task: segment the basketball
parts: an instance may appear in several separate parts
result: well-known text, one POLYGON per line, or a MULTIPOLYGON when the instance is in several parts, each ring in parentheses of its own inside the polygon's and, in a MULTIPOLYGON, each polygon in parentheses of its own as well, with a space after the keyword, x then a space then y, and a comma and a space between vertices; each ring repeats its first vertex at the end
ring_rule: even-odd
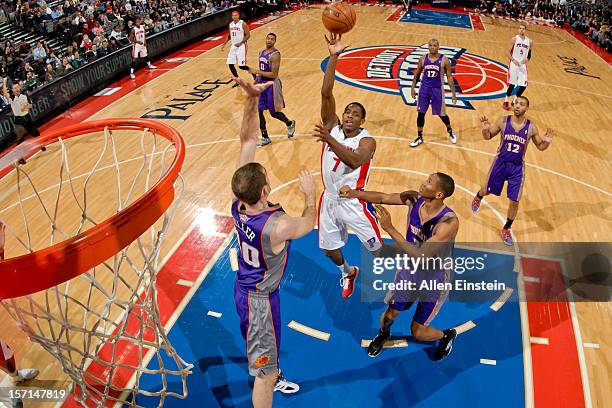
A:
POLYGON ((347 3, 342 2, 326 6, 323 11, 322 18, 323 23, 326 29, 332 33, 337 34, 343 34, 349 32, 354 26, 356 22, 356 14, 353 8, 347 3))

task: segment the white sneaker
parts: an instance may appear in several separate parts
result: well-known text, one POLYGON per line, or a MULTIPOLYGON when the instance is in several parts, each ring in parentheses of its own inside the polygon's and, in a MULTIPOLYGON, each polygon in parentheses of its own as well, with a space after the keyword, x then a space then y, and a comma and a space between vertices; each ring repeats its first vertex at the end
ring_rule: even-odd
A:
POLYGON ((11 376, 13 383, 18 383, 31 380, 35 378, 39 373, 40 372, 36 369, 32 368, 25 368, 27 369, 22 369, 17 372, 17 376, 11 376))
POLYGON ((290 394, 298 392, 300 388, 298 384, 289 381, 285 379, 280 369, 279 371, 279 375, 276 382, 275 386, 274 391, 279 391, 286 394, 290 394))
POLYGON ((457 137, 455 133, 453 132, 452 131, 449 135, 450 141, 453 143, 451 144, 456 144, 457 140, 457 137))
POLYGON ((149 69, 153 69, 157 68, 157 67, 151 64, 149 64, 148 67, 149 69))
POLYGON ((410 143, 410 147, 416 147, 424 143, 423 138, 421 137, 417 137, 415 140, 410 143))
POLYGON ((135 79, 136 78, 134 73, 130 73, 130 77, 131 79, 135 79))
POLYGON ((290 124, 290 125, 287 126, 288 136, 288 138, 292 138, 294 136, 296 128, 296 121, 294 120, 292 120, 290 124))

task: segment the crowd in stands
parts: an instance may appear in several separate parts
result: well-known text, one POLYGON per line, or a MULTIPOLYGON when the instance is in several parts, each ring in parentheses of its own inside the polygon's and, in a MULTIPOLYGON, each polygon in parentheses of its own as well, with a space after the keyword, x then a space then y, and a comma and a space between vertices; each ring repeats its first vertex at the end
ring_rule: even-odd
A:
POLYGON ((610 21, 611 11, 608 0, 585 0, 581 1, 553 0, 507 0, 501 1, 481 0, 478 8, 491 14, 519 19, 532 19, 561 27, 567 24, 573 29, 586 34, 589 38, 607 51, 612 53, 612 42, 610 30, 610 21))
MULTIPOLYGON (((236 5, 236 0, 47 0, 6 0, 0 2, 0 23, 8 23, 22 31, 39 34, 44 38, 50 40, 54 38, 64 46, 59 49, 50 47, 48 41, 39 41, 34 44, 26 42, 0 38, 0 78, 8 77, 10 86, 17 81, 26 92, 125 46, 137 15, 141 17, 148 35, 154 34, 210 13, 236 5)), ((268 6, 263 0, 250 0, 251 7, 268 6)))

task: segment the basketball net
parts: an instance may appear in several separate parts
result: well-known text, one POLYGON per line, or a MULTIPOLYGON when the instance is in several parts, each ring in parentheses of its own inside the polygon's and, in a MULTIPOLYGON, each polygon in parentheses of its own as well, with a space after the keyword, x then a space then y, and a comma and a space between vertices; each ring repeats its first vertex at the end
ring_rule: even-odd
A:
MULTIPOLYGON (((160 249, 179 199, 176 199, 156 222, 140 236, 104 262, 67 281, 34 294, 3 300, 2 305, 33 342, 37 343, 55 358, 73 382, 73 398, 85 406, 111 406, 118 402, 140 407, 140 400, 162 406, 167 395, 182 398, 187 396, 186 378, 192 367, 180 357, 168 340, 157 304, 156 278, 160 260, 160 249), (144 377, 153 379, 156 386, 143 390, 139 384, 144 377)), ((102 152, 72 159, 80 169, 88 168, 81 175, 73 175, 69 163, 69 145, 82 145, 82 139, 74 143, 59 138, 54 146, 60 146, 55 153, 60 157, 58 185, 50 187, 37 185, 34 174, 43 159, 35 158, 38 163, 15 167, 14 175, 17 200, 13 215, 8 218, 0 212, 0 251, 7 259, 20 252, 28 254, 76 236, 104 220, 87 210, 104 199, 112 214, 116 214, 147 193, 167 173, 169 156, 176 156, 177 150, 173 143, 160 144, 169 141, 146 128, 130 130, 137 155, 121 162, 116 147, 118 137, 107 127, 97 133, 102 152), (107 197, 101 197, 99 192, 90 192, 98 173, 105 171, 104 182, 116 184, 116 189, 105 187, 107 197), (60 215, 67 206, 78 212, 81 219, 63 224, 60 215), (48 236, 44 239, 34 239, 41 230, 41 219, 47 224, 48 236), (132 164, 131 172, 123 169, 126 162, 132 164), (31 217, 37 217, 36 226, 31 222, 31 217), (83 160, 93 162, 84 167, 83 160)), ((183 193, 183 182, 180 176, 172 183, 183 193)), ((91 133, 85 141, 91 144, 91 133)))

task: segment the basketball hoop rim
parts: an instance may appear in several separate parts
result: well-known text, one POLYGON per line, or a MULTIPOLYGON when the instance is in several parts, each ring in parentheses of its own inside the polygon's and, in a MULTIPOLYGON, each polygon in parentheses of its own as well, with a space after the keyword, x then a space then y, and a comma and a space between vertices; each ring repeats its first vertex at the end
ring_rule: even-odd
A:
POLYGON ((128 206, 102 222, 82 233, 52 246, 24 255, 0 261, 0 274, 2 281, 0 288, 0 300, 8 299, 32 294, 55 286, 74 278, 100 264, 120 251, 140 236, 164 214, 174 200, 174 183, 178 177, 185 158, 185 144, 181 136, 174 128, 156 121, 138 118, 112 118, 81 123, 55 130, 37 139, 37 145, 32 147, 32 151, 53 143, 60 139, 64 140, 85 134, 108 130, 145 130, 165 138, 175 146, 176 154, 173 161, 160 179, 144 194, 128 206))

